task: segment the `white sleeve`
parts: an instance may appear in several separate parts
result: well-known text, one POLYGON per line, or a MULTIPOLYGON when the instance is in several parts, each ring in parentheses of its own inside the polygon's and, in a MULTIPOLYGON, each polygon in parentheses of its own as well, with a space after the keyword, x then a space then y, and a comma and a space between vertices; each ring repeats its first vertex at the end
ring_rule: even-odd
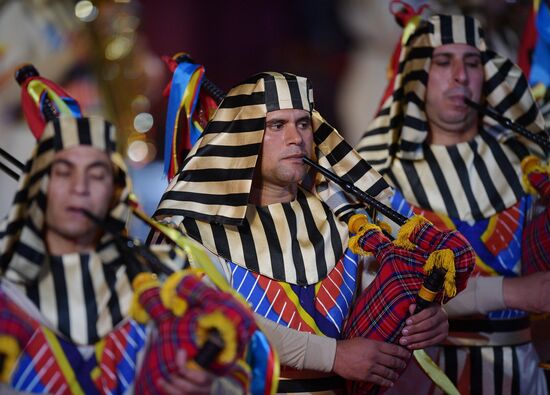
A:
POLYGON ((455 297, 447 303, 444 307, 450 318, 473 314, 485 314, 491 311, 505 309, 506 307, 503 296, 503 276, 472 276, 468 281, 467 287, 455 297))
MULTIPOLYGON (((301 370, 305 369, 326 372, 331 372, 333 367, 336 350, 336 340, 328 337, 298 331, 278 324, 260 315, 255 314, 256 321, 278 353, 281 364, 301 370)), ((230 282, 231 276, 230 270, 225 260, 218 257, 216 261, 219 270, 230 282)))
POLYGON ((326 372, 332 372, 336 350, 336 340, 332 338, 317 335, 299 331, 282 326, 262 316, 256 315, 257 320, 268 339, 277 351, 282 365, 289 366, 301 370, 305 369, 326 372))

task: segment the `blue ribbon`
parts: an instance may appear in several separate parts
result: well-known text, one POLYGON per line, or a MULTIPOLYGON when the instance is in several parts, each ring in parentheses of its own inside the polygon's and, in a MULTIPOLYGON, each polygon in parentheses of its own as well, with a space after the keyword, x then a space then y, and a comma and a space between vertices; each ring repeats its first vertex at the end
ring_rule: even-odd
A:
MULTIPOLYGON (((165 130, 164 170, 164 174, 168 174, 172 157, 172 144, 175 131, 178 120, 178 116, 183 97, 194 72, 202 66, 185 62, 179 64, 173 74, 172 83, 169 95, 165 130)), ((188 119, 190 120, 195 109, 198 97, 198 89, 197 93, 193 99, 188 119)), ((193 122, 189 122, 190 126, 190 136, 198 139, 196 128, 193 124, 193 122)), ((200 131, 197 133, 200 135, 200 131)))

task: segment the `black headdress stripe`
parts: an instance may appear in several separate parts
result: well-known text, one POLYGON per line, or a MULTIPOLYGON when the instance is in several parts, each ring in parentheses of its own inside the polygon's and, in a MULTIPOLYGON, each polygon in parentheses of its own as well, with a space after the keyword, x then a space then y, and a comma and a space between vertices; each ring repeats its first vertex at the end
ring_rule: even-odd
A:
MULTIPOLYGON (((217 223, 221 223, 231 225, 239 225, 243 222, 241 218, 231 217, 220 215, 197 214, 193 216, 196 220, 217 223)), ((189 217, 196 212, 183 209, 167 208, 159 208, 154 212, 154 217, 163 217, 178 216, 189 217)))
POLYGON ((532 123, 536 120, 538 113, 539 115, 539 110, 536 104, 534 103, 533 103, 527 112, 526 112, 515 120, 518 124, 523 125, 528 125, 532 123))
POLYGON ((484 93, 486 96, 491 95, 494 90, 503 83, 513 66, 513 62, 506 61, 498 70, 498 71, 485 82, 484 87, 484 93))
MULTIPOLYGON (((452 146, 447 148, 452 161, 458 174, 461 184, 470 207, 470 211, 475 218, 479 218, 481 211, 479 207, 472 188, 470 181, 469 172, 463 159, 460 153, 456 147, 452 146)), ((448 213, 452 216, 457 215, 454 213, 448 213)))
POLYGON ((247 268, 257 273, 260 271, 257 253, 255 248, 253 248, 255 244, 252 236, 250 227, 248 222, 245 221, 238 229, 242 244, 243 248, 243 252, 246 263, 247 268), (243 246, 251 246, 247 248, 243 246))
POLYGON ((264 77, 265 91, 265 103, 267 108, 267 112, 275 111, 280 109, 279 102, 279 97, 275 79, 273 75, 268 75, 264 77))
POLYGON ((314 133, 314 140, 316 144, 317 145, 321 145, 330 135, 333 131, 333 128, 329 125, 327 123, 323 123, 314 133))
POLYGON ((95 321, 98 315, 98 311, 95 292, 93 286, 92 287, 93 281, 89 268, 89 255, 83 255, 81 259, 80 266, 82 277, 82 288, 84 296, 84 300, 86 301, 86 318, 88 337, 90 339, 98 339, 99 337, 95 321))
POLYGON ((184 217, 183 221, 182 223, 187 234, 188 234, 195 240, 200 243, 202 243, 202 238, 199 229, 195 220, 189 217, 184 217))
POLYGON ((265 126, 265 118, 254 118, 234 120, 230 122, 222 121, 211 121, 207 126, 203 133, 204 134, 225 132, 226 133, 241 133, 258 131, 260 130, 264 130, 265 126))
POLYGON ((231 249, 229 245, 228 239, 223 226, 216 224, 211 224, 211 226, 213 237, 215 243, 216 249, 219 253, 227 259, 231 261, 231 249))
POLYGON ((413 163, 403 161, 402 164, 403 169, 411 186, 411 188, 416 199, 423 208, 429 206, 429 200, 426 194, 426 192, 422 184, 421 180, 413 163))
MULTIPOLYGON (((308 283, 305 269, 304 260, 299 242, 296 238, 292 238, 291 241, 292 261, 296 272, 296 282, 299 284, 306 284, 308 283)), ((288 230, 290 234, 297 234, 298 230, 298 225, 297 221, 296 214, 289 206, 288 204, 283 204, 282 207, 285 215, 287 226, 288 224, 288 230)), ((306 227, 308 225, 306 221, 306 227)), ((304 226, 301 223, 300 226, 304 226)))
POLYGON ((177 191, 172 190, 165 193, 162 198, 164 200, 172 200, 177 201, 182 199, 207 205, 212 204, 217 204, 227 206, 232 206, 239 205, 243 198, 242 194, 215 195, 211 194, 189 192, 177 191))
POLYGON ((372 196, 377 196, 383 191, 387 189, 388 185, 384 178, 382 178, 378 180, 365 191, 368 193, 372 196))
POLYGON ((222 157, 232 157, 236 158, 255 155, 258 151, 261 144, 257 143, 249 144, 237 146, 230 146, 208 145, 204 147, 199 148, 196 152, 195 157, 205 157, 209 156, 222 157))
MULTIPOLYGON (((117 275, 116 271, 120 265, 111 264, 109 265, 103 265, 103 274, 106 281, 109 290, 112 295, 117 295, 117 281, 116 283, 117 275)), ((111 297, 108 302, 109 310, 111 317, 112 323, 116 323, 120 322, 123 318, 118 297, 111 297)), ((120 261, 124 258, 120 257, 120 261)), ((120 264, 124 264, 121 261, 120 264)))
POLYGON ((332 246, 332 251, 334 251, 334 256, 333 258, 335 262, 338 262, 344 253, 340 235, 339 234, 337 226, 336 227, 335 217, 332 215, 328 206, 323 205, 323 208, 330 227, 331 240, 332 246))
POLYGON ((54 131, 53 140, 53 147, 55 150, 59 150, 63 149, 64 146, 62 138, 62 133, 60 125, 58 121, 57 120, 53 122, 54 131))
POLYGON ((92 143, 92 139, 90 133, 90 124, 88 119, 84 118, 79 118, 81 119, 77 119, 78 127, 78 131, 79 141, 81 145, 91 145, 92 143))
POLYGON ((505 143, 505 144, 515 155, 519 160, 520 161, 528 155, 530 154, 529 150, 522 144, 516 139, 508 139, 505 143))
POLYGON ((476 47, 476 30, 474 22, 474 20, 470 18, 464 18, 465 28, 465 33, 466 43, 471 46, 476 47))
POLYGON ((44 261, 45 257, 42 253, 23 243, 18 242, 14 249, 14 253, 24 258, 28 262, 26 263, 34 266, 32 267, 40 268, 40 263, 44 261))
POLYGON ((523 78, 519 78, 511 93, 504 98, 495 108, 498 112, 502 114, 509 110, 509 109, 519 101, 524 93, 528 88, 527 81, 523 78))
MULTIPOLYGON (((324 278, 327 273, 327 265, 325 257, 325 245, 324 240, 315 223, 313 214, 310 207, 306 204, 306 200, 299 200, 301 209, 305 222, 305 226, 309 238, 314 246, 316 260, 317 272, 320 278, 324 278)), ((301 268, 304 273, 297 273, 298 281, 303 281, 303 283, 308 283, 305 280, 305 269, 301 268)), ((299 191, 300 195, 304 192, 299 191)))
POLYGON ((499 193, 492 180, 492 178, 488 170, 485 162, 482 157, 477 154, 477 144, 475 140, 469 143, 471 148, 474 153, 474 166, 480 178, 481 179, 489 197, 489 201, 490 201, 494 209, 498 212, 502 211, 505 207, 502 199, 499 193))
POLYGON ((283 255, 281 245, 277 235, 277 229, 272 217, 269 213, 267 208, 258 208, 258 214, 266 235, 269 239, 268 245, 270 258, 272 265, 272 272, 274 277, 283 281, 286 279, 286 274, 283 265, 273 263, 283 262, 283 255))
POLYGON ((259 105, 264 104, 264 100, 265 92, 254 92, 249 95, 242 95, 228 96, 221 102, 220 108, 228 108, 226 109, 243 107, 253 105, 259 105))
POLYGON ((50 151, 56 147, 61 147, 62 145, 63 144, 59 141, 60 137, 57 133, 51 138, 47 138, 42 141, 38 144, 37 157, 39 157, 46 152, 50 151))
POLYGON ((448 212, 457 213, 458 211, 448 184, 443 172, 438 163, 435 156, 429 147, 426 147, 424 152, 431 171, 434 179, 448 208, 448 212))
POLYGON ((440 15, 440 23, 441 37, 441 41, 443 45, 453 43, 454 41, 452 27, 453 26, 452 21, 452 17, 448 15, 440 15))
POLYGON ((290 75, 286 74, 285 77, 288 84, 288 86, 293 107, 293 108, 298 109, 303 109, 303 104, 302 99, 300 94, 300 90, 298 86, 298 81, 296 76, 294 75, 290 75))
POLYGON ((105 136, 105 141, 106 139, 105 146, 107 151, 110 152, 116 152, 116 142, 114 134, 112 125, 108 122, 104 120, 105 136))
POLYGON ((331 154, 327 156, 327 158, 332 167, 333 166, 339 162, 352 150, 350 146, 344 141, 342 141, 329 153, 331 154))
MULTIPOLYGON (((519 197, 523 195, 524 191, 515 169, 508 159, 506 160, 507 156, 503 149, 497 140, 490 136, 486 133, 481 133, 482 138, 486 142, 490 149, 494 158, 498 164, 499 168, 503 173, 505 178, 516 195, 519 197)), ((519 148, 523 151, 527 151, 521 144, 517 144, 519 148)))
MULTIPOLYGON (((371 145, 363 146, 357 149, 358 153, 366 152, 387 151, 388 149, 388 144, 380 144, 378 145, 371 145)), ((371 165, 375 163, 375 161, 372 161, 370 158, 363 155, 367 161, 367 162, 371 164, 371 165)), ((385 158, 380 161, 385 161, 385 158)))
POLYGON ((255 168, 233 169, 227 169, 213 168, 211 169, 188 170, 181 173, 178 177, 178 181, 186 181, 193 180, 193 182, 205 182, 218 181, 221 173, 223 178, 229 181, 234 180, 243 180, 250 179, 251 175, 255 168))
POLYGON ((55 261, 63 259, 59 257, 53 258, 50 266, 53 282, 55 295, 57 314, 57 324, 60 331, 66 335, 71 334, 71 328, 70 315, 68 301, 68 293, 65 274, 62 263, 55 261))

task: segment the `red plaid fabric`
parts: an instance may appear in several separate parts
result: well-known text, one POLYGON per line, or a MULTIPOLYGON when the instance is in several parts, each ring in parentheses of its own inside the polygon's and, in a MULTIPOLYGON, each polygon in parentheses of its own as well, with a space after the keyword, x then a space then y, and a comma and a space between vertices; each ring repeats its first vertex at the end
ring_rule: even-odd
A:
POLYGON ((176 295, 187 303, 187 308, 182 316, 177 316, 162 303, 159 286, 150 288, 139 294, 140 303, 153 320, 157 329, 157 333, 153 338, 146 356, 135 386, 137 394, 155 394, 162 393, 158 384, 160 378, 168 379, 170 375, 177 372, 177 367, 175 363, 177 350, 186 350, 189 361, 197 356, 204 340, 203 336, 208 329, 201 320, 206 316, 213 313, 221 314, 225 319, 226 328, 232 327, 230 332, 233 336, 232 341, 226 343, 224 348, 208 369, 216 375, 231 378, 242 386, 244 394, 246 393, 249 380, 248 374, 237 361, 244 358, 246 345, 257 328, 252 315, 240 302, 230 295, 213 289, 205 285, 196 275, 186 275, 177 286, 176 295), (230 350, 229 357, 223 355, 226 349, 230 350))
POLYGON ((540 201, 545 207, 544 211, 535 216, 526 226, 522 238, 522 269, 524 274, 528 274, 541 271, 550 270, 550 177, 548 172, 532 172, 527 175, 530 183, 540 195, 540 201))
MULTIPOLYGON (((413 303, 425 277, 423 267, 430 253, 437 250, 449 249, 454 253, 456 274, 455 281, 458 293, 466 287, 468 277, 472 271, 475 263, 475 254, 469 243, 457 232, 441 232, 431 224, 426 222, 410 235, 409 240, 418 247, 411 251, 397 247, 385 236, 379 231, 374 229, 367 232, 359 241, 360 246, 367 252, 372 252, 381 265, 374 280, 359 296, 344 327, 344 338, 363 337, 379 341, 396 342, 408 316, 408 307, 413 303)), ((353 383, 353 393, 366 394, 374 387, 371 383, 353 383)), ((447 301, 440 296, 437 301, 447 301)))

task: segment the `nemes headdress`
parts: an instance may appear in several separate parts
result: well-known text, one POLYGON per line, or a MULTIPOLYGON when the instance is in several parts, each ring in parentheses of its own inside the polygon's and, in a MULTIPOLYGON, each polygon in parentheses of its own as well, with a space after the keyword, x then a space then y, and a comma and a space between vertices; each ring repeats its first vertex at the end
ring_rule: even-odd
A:
POLYGON ((59 329, 78 343, 86 343, 96 341, 106 331, 122 319, 124 310, 131 297, 130 281, 127 277, 111 235, 105 232, 95 250, 89 254, 68 254, 72 256, 49 257, 44 240, 45 215, 50 168, 56 152, 79 145, 91 146, 107 153, 113 163, 116 200, 112 204, 105 220, 115 229, 123 231, 131 211, 125 200, 130 193, 131 183, 121 156, 116 152, 115 139, 115 127, 100 117, 81 118, 61 117, 48 123, 36 145, 21 177, 11 210, 0 228, 0 262, 2 275, 15 283, 24 285, 27 290, 32 289, 33 301, 42 309, 61 287, 65 290, 68 300, 84 300, 85 307, 67 306, 70 311, 56 311, 51 319, 54 325, 59 324, 59 329), (101 296, 106 296, 98 289, 81 299, 86 277, 94 284, 104 282, 110 284, 107 291, 109 302, 108 313, 103 312, 102 316, 87 320, 100 312, 105 306, 101 306, 101 296), (79 264, 71 265, 66 259, 81 259, 86 255, 92 258, 83 258, 90 261, 96 257, 101 264, 88 266, 89 270, 99 269, 95 272, 78 271, 79 264), (89 332, 78 330, 72 331, 68 323, 59 318, 66 313, 70 320, 81 318, 79 325, 86 323, 89 332), (52 270, 57 272, 56 284, 50 281, 43 281, 45 277, 52 275, 52 270), (76 310, 83 311, 82 315, 74 314, 76 310), (70 266, 71 272, 64 272, 70 266))
POLYGON ((156 215, 182 215, 205 221, 238 226, 245 216, 254 173, 263 138, 267 112, 283 109, 300 109, 311 112, 317 156, 320 163, 325 163, 341 176, 361 187, 375 197, 382 198, 389 194, 388 186, 377 172, 371 169, 344 140, 314 109, 310 82, 305 78, 286 73, 270 73, 257 74, 233 88, 224 99, 212 119, 184 162, 181 173, 172 181, 162 200, 156 215))
MULTIPOLYGON (((199 139, 183 163, 181 172, 171 182, 155 214, 155 218, 178 217, 187 219, 185 227, 187 232, 204 243, 208 248, 238 264, 261 271, 257 266, 262 261, 271 268, 283 267, 285 261, 293 259, 277 252, 269 253, 268 245, 275 237, 269 229, 274 230, 264 221, 260 232, 243 230, 254 222, 250 215, 256 208, 248 203, 252 182, 264 134, 266 113, 282 109, 300 109, 311 113, 316 157, 319 163, 378 199, 386 199, 392 192, 384 179, 361 158, 327 122, 314 110, 311 84, 306 78, 286 73, 267 72, 255 75, 233 88, 221 103, 199 139), (258 233, 267 235, 263 241, 255 240, 256 246, 265 243, 264 248, 258 248, 259 253, 268 255, 267 259, 242 251, 231 242, 231 232, 243 232, 239 244, 247 235, 258 237, 258 233), (231 245, 231 251, 219 241, 228 237, 231 245), (206 232, 200 227, 207 224, 214 230, 206 232), (212 232, 226 233, 224 237, 213 237, 212 232)), ((349 209, 350 203, 334 197, 342 192, 327 189, 325 180, 321 176, 313 174, 301 183, 303 189, 323 196, 316 207, 308 207, 313 200, 303 206, 284 208, 298 219, 309 216, 303 212, 329 209, 322 204, 330 204, 332 210, 342 213, 349 209)), ((299 275, 291 270, 278 276, 269 269, 264 274, 297 283, 308 283, 324 276, 318 272, 299 275)), ((334 218, 325 223, 332 228, 336 240, 347 231, 345 224, 341 229, 334 218)), ((286 241, 278 240, 277 251, 293 251, 283 248, 286 241)), ((312 220, 311 227, 322 226, 312 220)), ((331 269, 335 262, 329 262, 326 266, 331 269)), ((308 229, 303 228, 307 238, 308 229)))
MULTIPOLYGON (((119 200, 111 209, 107 218, 122 231, 130 213, 125 200, 129 193, 131 184, 122 159, 115 149, 115 129, 110 123, 99 117, 89 118, 78 118, 62 117, 49 123, 45 129, 25 167, 25 171, 20 180, 13 204, 0 236, 1 263, 4 271, 9 271, 15 280, 23 280, 27 281, 35 279, 40 271, 44 255, 47 254, 42 237, 47 197, 46 195, 50 169, 56 152, 79 145, 88 145, 108 153, 115 168, 116 182, 121 191, 119 200)), ((110 237, 105 234, 105 240, 110 237)))
POLYGON ((392 94, 388 97, 356 148, 364 158, 378 170, 389 175, 392 180, 406 195, 408 190, 411 196, 406 196, 411 203, 463 219, 484 218, 514 204, 524 192, 516 174, 513 170, 523 157, 530 153, 540 156, 547 155, 540 146, 504 128, 491 118, 484 116, 481 120, 480 134, 472 141, 448 148, 428 144, 428 122, 425 110, 425 99, 432 54, 435 48, 443 45, 457 43, 470 45, 480 51, 484 74, 483 105, 493 108, 504 116, 515 121, 535 133, 544 133, 544 121, 532 96, 526 79, 519 68, 511 61, 488 49, 483 37, 484 33, 478 22, 472 17, 460 15, 436 15, 420 23, 401 50, 398 72, 393 82, 392 94), (468 190, 480 183, 493 185, 491 179, 501 177, 501 182, 485 190, 495 189, 490 196, 471 196, 468 190), (448 176, 452 171, 446 171, 444 176, 433 166, 422 169, 418 167, 429 162, 447 166, 447 162, 454 163, 465 162, 463 168, 457 168, 453 176, 448 176), (449 187, 456 184, 463 189, 457 192, 464 195, 453 200, 449 187), (483 168, 490 168, 491 176, 483 168), (469 202, 461 207, 461 201, 469 202))

